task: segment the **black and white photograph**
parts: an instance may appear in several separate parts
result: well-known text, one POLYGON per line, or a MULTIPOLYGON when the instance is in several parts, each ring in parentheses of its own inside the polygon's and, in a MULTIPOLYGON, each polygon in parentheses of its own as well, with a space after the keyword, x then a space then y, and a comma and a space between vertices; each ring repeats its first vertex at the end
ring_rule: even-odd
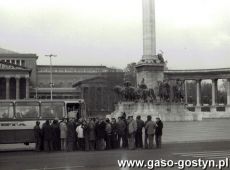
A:
POLYGON ((230 11, 230 0, 224 0, 0 0, 0 170, 158 170, 162 169, 171 170, 230 170, 230 11))

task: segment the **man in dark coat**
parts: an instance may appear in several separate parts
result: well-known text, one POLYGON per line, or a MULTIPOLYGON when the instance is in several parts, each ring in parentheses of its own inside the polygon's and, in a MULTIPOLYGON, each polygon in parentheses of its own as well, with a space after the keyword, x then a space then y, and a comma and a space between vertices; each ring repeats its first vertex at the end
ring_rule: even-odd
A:
POLYGON ((36 126, 35 124, 34 129, 35 143, 36 144, 35 149, 36 151, 40 151, 41 149, 42 136, 42 132, 40 128, 40 122, 38 121, 36 121, 36 126))
POLYGON ((124 112, 122 116, 122 118, 125 123, 126 127, 124 139, 123 146, 125 148, 129 147, 128 146, 128 123, 126 117, 126 113, 124 112))
POLYGON ((96 136, 96 142, 97 150, 104 150, 105 148, 105 142, 104 140, 106 136, 105 127, 106 129, 106 124, 103 119, 99 119, 97 123, 96 124, 95 128, 96 136))
POLYGON ((111 145, 112 149, 116 149, 118 146, 118 141, 117 126, 116 119, 114 118, 112 118, 111 125, 112 130, 111 135, 111 145))
POLYGON ((155 136, 156 146, 157 148, 161 148, 162 140, 162 136, 163 124, 161 120, 159 119, 161 118, 156 118, 156 127, 155 136))
POLYGON ((85 139, 84 144, 85 142, 85 149, 84 147, 85 151, 89 151, 89 120, 86 121, 85 119, 83 122, 84 139, 85 139))
POLYGON ((121 142, 122 140, 122 147, 126 148, 124 147, 126 147, 126 143, 124 142, 126 142, 126 138, 125 138, 127 126, 123 119, 120 117, 118 119, 117 126, 118 140, 118 144, 120 148, 121 142))
POLYGON ((51 124, 52 129, 53 133, 52 131, 53 135, 53 147, 54 151, 56 151, 60 150, 60 130, 59 125, 57 120, 53 120, 52 126, 51 124))
POLYGON ((49 120, 45 120, 47 121, 43 124, 42 131, 43 137, 44 147, 44 151, 52 151, 53 149, 52 139, 53 140, 52 128, 50 124, 49 120))
POLYGON ((143 146, 142 134, 142 130, 145 125, 144 121, 142 119, 141 121, 141 116, 138 115, 136 118, 137 128, 135 139, 136 141, 136 147, 138 148, 142 148, 143 146))
POLYGON ((106 149, 109 150, 111 149, 111 145, 112 131, 112 127, 109 119, 107 117, 106 122, 106 129, 105 127, 106 135, 105 139, 106 143, 106 149))
POLYGON ((73 119, 72 119, 68 121, 67 126, 67 151, 73 151, 75 147, 73 146, 75 146, 76 138, 76 126, 73 119))

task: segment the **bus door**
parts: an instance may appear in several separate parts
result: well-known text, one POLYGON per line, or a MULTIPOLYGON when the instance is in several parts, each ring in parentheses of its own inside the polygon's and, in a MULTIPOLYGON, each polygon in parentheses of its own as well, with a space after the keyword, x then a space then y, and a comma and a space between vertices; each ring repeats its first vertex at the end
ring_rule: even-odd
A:
POLYGON ((81 116, 80 104, 76 102, 66 102, 66 107, 67 117, 69 118, 73 118, 77 120, 78 120, 82 117, 81 116))

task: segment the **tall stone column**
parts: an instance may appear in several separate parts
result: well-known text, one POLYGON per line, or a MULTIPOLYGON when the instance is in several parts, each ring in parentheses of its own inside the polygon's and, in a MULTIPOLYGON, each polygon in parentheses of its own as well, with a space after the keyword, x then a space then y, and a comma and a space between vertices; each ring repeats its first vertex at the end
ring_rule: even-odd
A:
POLYGON ((217 82, 218 80, 217 79, 213 79, 212 82, 212 106, 215 106, 216 105, 217 95, 216 97, 217 93, 217 82))
POLYGON ((185 104, 188 104, 188 99, 187 86, 187 82, 188 81, 184 80, 184 93, 185 97, 184 95, 185 99, 185 104))
POLYGON ((201 80, 197 80, 196 82, 197 94, 197 102, 196 106, 201 106, 201 80))
POLYGON ((156 45, 155 24, 155 0, 142 0, 143 14, 143 54, 142 59, 138 63, 136 67, 137 73, 137 85, 141 84, 142 83, 146 84, 148 88, 155 90, 158 88, 158 81, 162 82, 164 78, 164 72, 165 64, 162 57, 160 60, 156 54, 156 45))
POLYGON ((29 89, 29 77, 26 77, 26 99, 29 99, 29 92, 30 94, 29 89))
POLYGON ((6 81, 6 99, 9 100, 10 98, 10 77, 7 76, 5 77, 6 81))
POLYGON ((156 60, 156 45, 155 26, 155 0, 142 0, 143 12, 143 55, 142 59, 145 60, 152 60, 155 58, 156 60))
POLYGON ((216 98, 215 101, 216 99, 216 104, 218 104, 218 78, 215 82, 215 94, 216 98))
POLYGON ((229 105, 230 107, 230 79, 228 79, 227 82, 227 105, 229 105))
POLYGON ((15 77, 16 81, 16 98, 17 100, 20 99, 20 77, 15 77))

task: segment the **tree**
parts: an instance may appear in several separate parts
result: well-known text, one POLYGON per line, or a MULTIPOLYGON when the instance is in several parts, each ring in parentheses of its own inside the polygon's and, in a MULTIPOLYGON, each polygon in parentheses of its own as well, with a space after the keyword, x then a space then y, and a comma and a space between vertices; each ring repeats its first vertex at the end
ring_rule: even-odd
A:
POLYGON ((132 86, 136 86, 137 81, 136 78, 136 63, 129 63, 131 64, 127 64, 126 68, 124 69, 125 75, 125 81, 129 81, 132 85, 132 86))

